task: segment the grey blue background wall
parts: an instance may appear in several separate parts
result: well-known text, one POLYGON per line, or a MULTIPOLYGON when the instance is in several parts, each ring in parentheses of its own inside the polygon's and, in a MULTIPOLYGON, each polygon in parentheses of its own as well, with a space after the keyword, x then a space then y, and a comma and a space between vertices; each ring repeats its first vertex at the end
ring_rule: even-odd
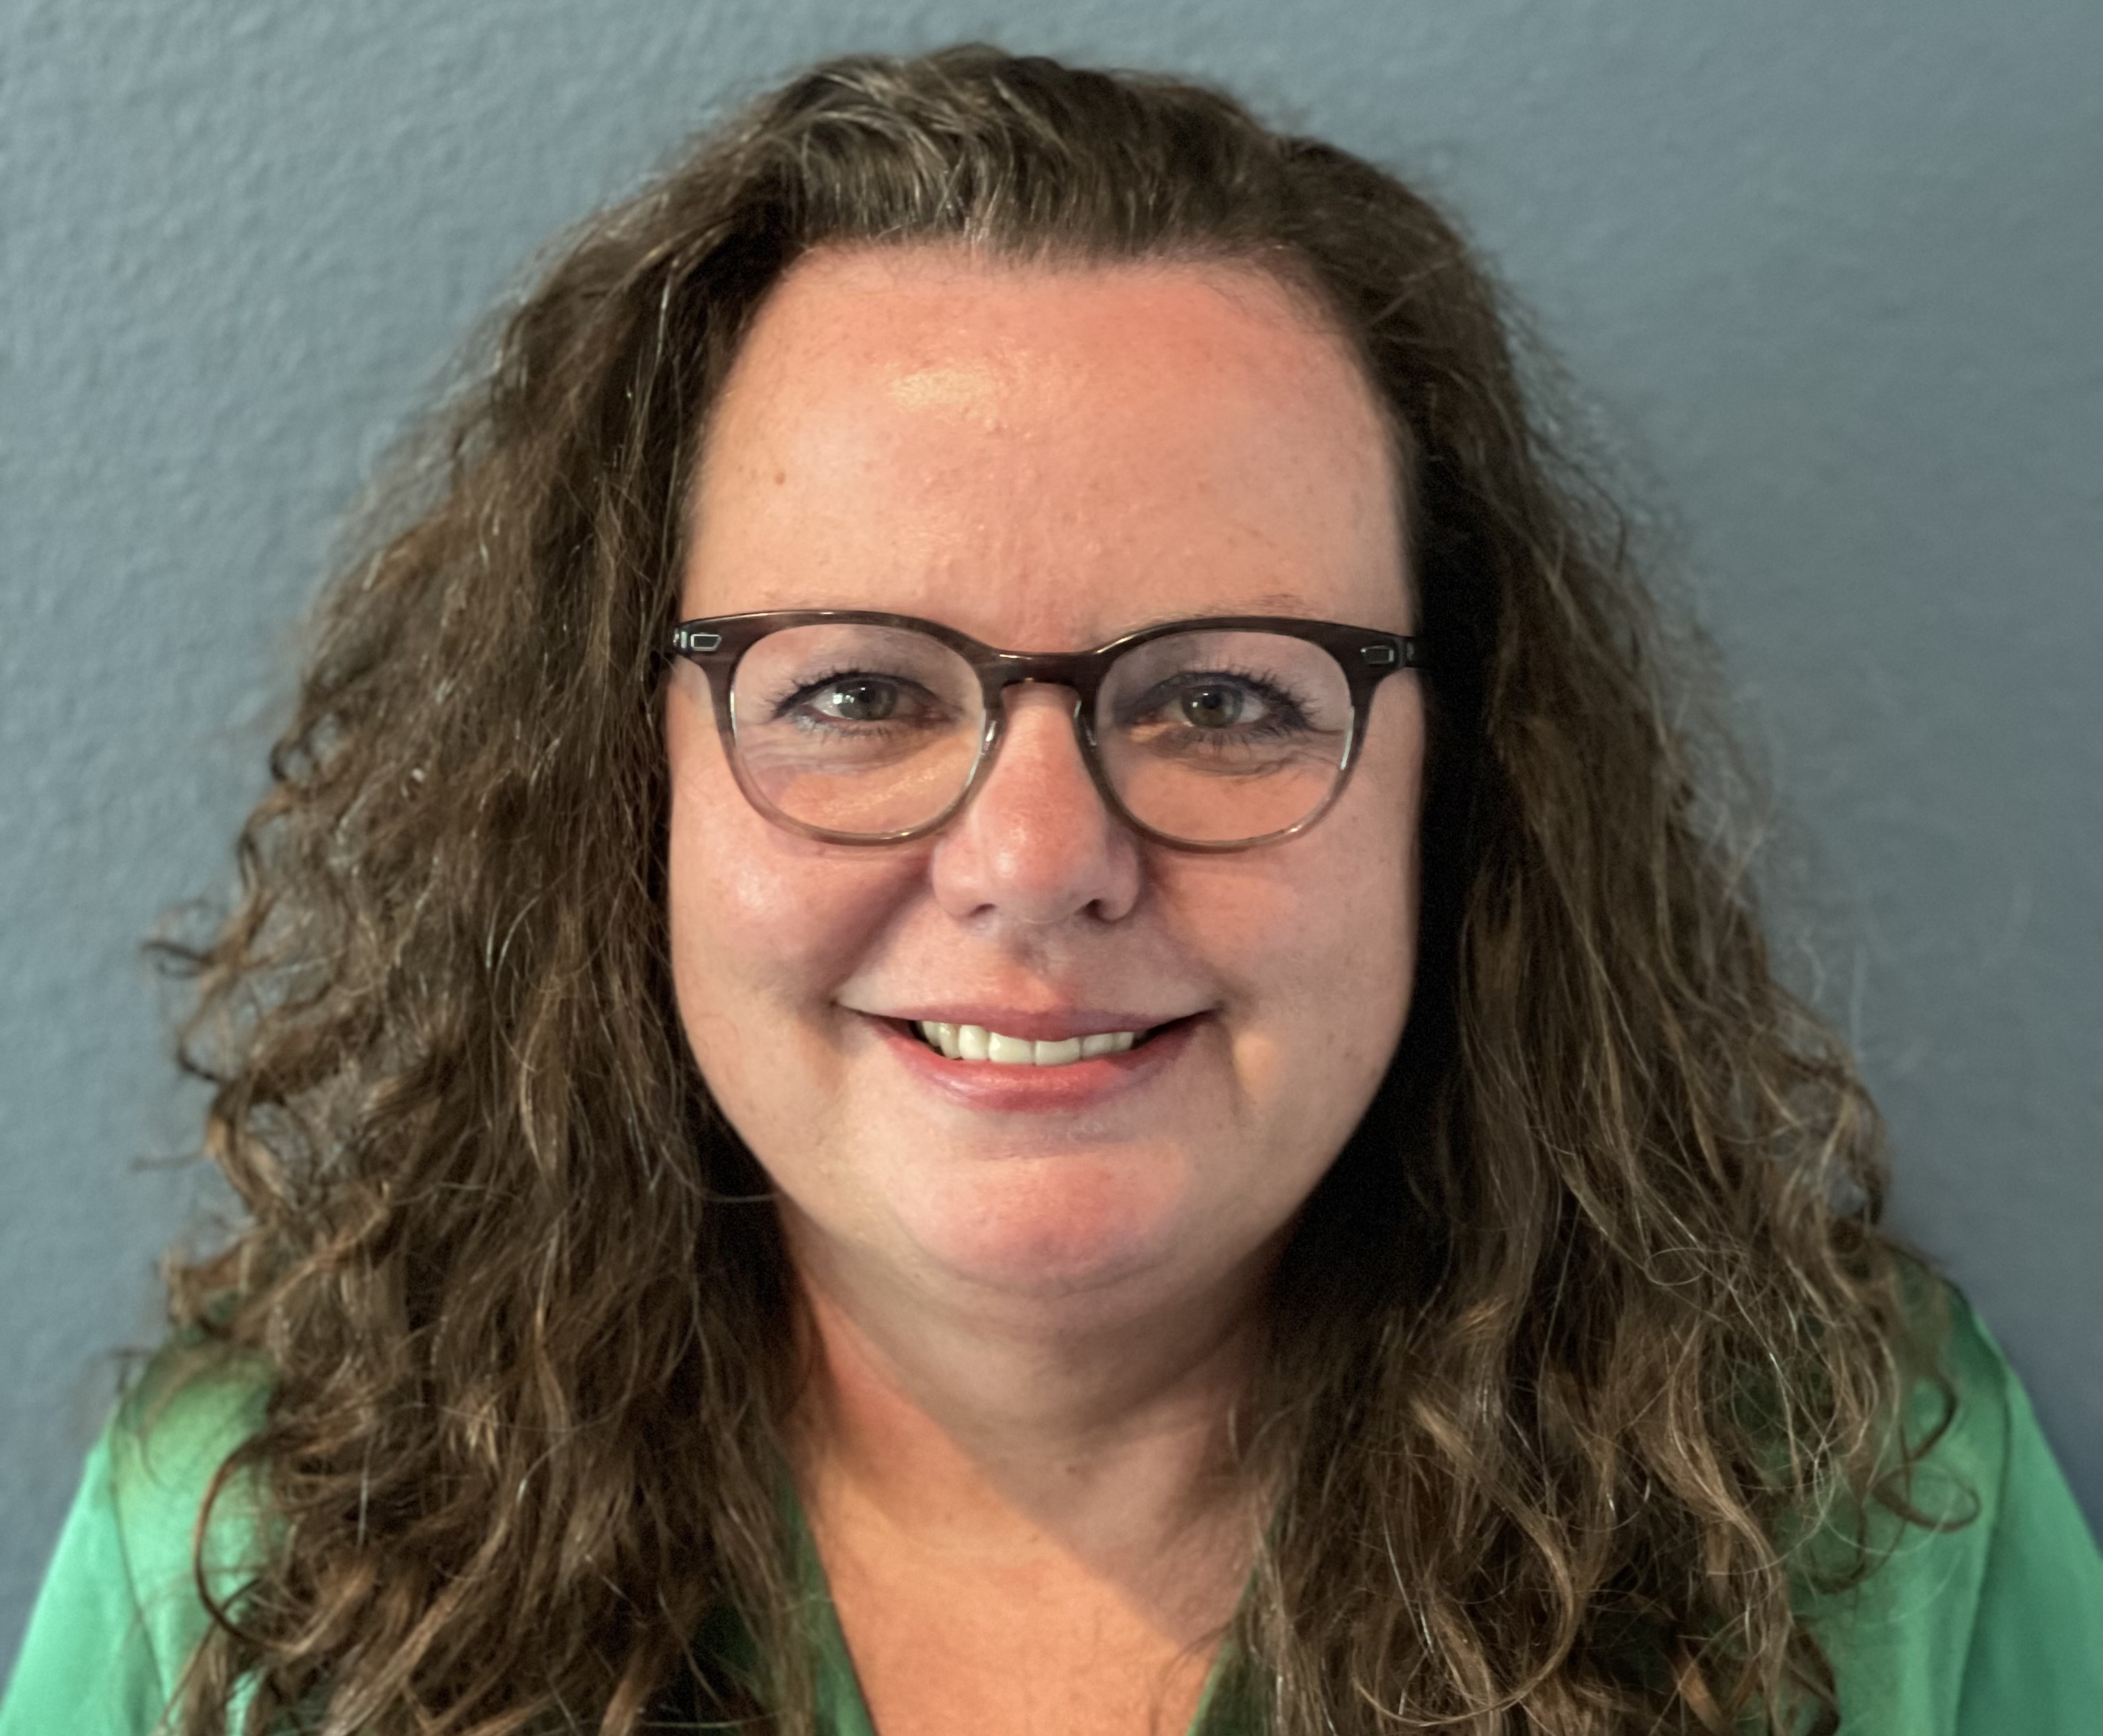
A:
POLYGON ((176 901, 223 889, 332 523, 466 330, 548 234, 634 183, 721 104, 817 54, 988 36, 1015 47, 1213 76, 1277 118, 1420 176, 1461 211, 1564 358, 1727 655, 1737 719, 1782 795, 1784 948, 1857 1044, 1893 1128, 1897 1226, 1946 1262, 2012 1352, 2092 1520, 2100 1506, 2103 1196, 2103 123, 2096 75, 2103 18, 2091 0, 1787 0, 1727 7, 1650 0, 371 0, 337 7, 211 0, 0 0, 0 1668, 5 1667, 115 1370, 109 1353, 153 1336, 155 1251, 212 1204, 196 1170, 162 1162, 194 1147, 198 1101, 177 1086, 140 941, 176 901))

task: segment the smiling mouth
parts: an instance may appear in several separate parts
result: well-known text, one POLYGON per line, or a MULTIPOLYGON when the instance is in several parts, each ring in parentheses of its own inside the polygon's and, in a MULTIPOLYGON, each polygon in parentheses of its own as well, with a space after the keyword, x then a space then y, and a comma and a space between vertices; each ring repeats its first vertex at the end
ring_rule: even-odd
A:
POLYGON ((1123 1053, 1146 1041, 1167 1026, 1099 1033, 1052 1041, 1009 1036, 980 1026, 915 1020, 909 1027, 924 1044, 949 1060, 1020 1066, 1058 1067, 1087 1059, 1123 1053))

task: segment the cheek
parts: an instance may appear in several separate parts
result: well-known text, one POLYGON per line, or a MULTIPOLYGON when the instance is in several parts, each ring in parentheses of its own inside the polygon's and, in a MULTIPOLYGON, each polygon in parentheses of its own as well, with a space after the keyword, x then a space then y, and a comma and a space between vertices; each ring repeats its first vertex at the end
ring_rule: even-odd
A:
POLYGON ((1413 901, 1397 876, 1375 885, 1354 871, 1317 881, 1330 895, 1311 901, 1294 893, 1271 901, 1262 925, 1249 924, 1246 951, 1229 968, 1245 986, 1252 1017, 1236 1026, 1236 1071, 1252 1091, 1287 1107, 1289 1115, 1354 1125, 1402 1035, 1414 960, 1413 901), (1333 1117, 1321 1106, 1336 1106, 1333 1117))
POLYGON ((667 703, 666 744, 672 791, 667 869, 668 923, 678 1010, 696 1058, 719 1097, 736 1097, 755 1067, 793 1064, 793 1055, 824 1040, 832 991, 867 952, 896 907, 904 862, 818 844, 776 827, 752 809, 734 783, 706 706, 676 691, 667 703))
MULTIPOLYGON (((1238 904, 1229 921, 1215 911, 1204 925, 1233 939, 1227 966, 1252 1012, 1236 1028, 1237 1073, 1254 1088, 1340 1142, 1355 1124, 1390 1061, 1407 1017, 1416 955, 1421 737, 1413 707, 1397 707, 1389 718, 1376 714, 1376 735, 1345 797, 1314 830, 1279 848, 1263 874, 1220 894, 1238 904)), ((1231 866, 1212 870, 1225 879, 1231 866)))

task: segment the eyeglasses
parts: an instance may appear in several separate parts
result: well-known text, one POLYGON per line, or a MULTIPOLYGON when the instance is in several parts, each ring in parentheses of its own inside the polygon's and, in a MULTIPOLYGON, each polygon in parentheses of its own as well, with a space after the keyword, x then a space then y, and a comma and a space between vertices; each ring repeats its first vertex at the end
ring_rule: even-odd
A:
POLYGON ((937 623, 890 613, 808 609, 687 620, 674 630, 669 650, 707 673, 718 729, 740 787, 762 814, 807 835, 845 844, 900 842, 929 835, 961 810, 994 759, 1003 733, 1005 688, 1030 681, 1070 688, 1076 741, 1109 810, 1139 832, 1172 846, 1198 851, 1232 851, 1285 838, 1308 828, 1338 797, 1354 766, 1375 688, 1388 674, 1424 665, 1420 640, 1367 629, 1288 617, 1231 617, 1166 622, 1077 653, 1025 653, 992 648, 937 623))

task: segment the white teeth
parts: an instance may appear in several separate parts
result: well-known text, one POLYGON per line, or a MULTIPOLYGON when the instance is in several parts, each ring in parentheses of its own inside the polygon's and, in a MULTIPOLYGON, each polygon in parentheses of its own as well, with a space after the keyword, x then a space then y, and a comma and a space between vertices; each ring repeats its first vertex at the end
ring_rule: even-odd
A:
POLYGON ((1007 1065, 1062 1066, 1082 1059, 1131 1050, 1141 1033, 1130 1030, 1057 1040, 1034 1040, 1008 1036, 975 1025, 923 1020, 914 1026, 923 1039, 949 1058, 1007 1065))

